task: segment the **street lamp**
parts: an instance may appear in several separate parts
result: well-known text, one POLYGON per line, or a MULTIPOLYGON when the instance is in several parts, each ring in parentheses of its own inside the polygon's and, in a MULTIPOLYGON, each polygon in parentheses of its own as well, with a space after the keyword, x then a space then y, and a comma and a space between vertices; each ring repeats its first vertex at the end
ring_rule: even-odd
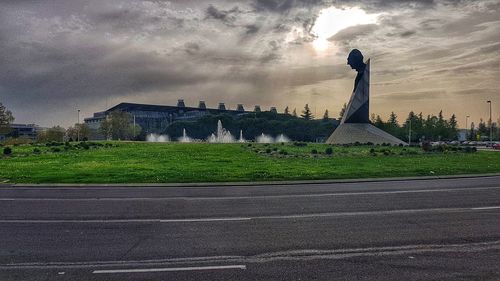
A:
POLYGON ((78 118, 76 127, 77 133, 77 141, 80 141, 79 136, 80 138, 80 131, 79 133, 80 129, 79 127, 80 119, 80 111, 79 109, 77 110, 78 114, 78 118))
POLYGON ((466 124, 465 122, 466 126, 465 128, 466 130, 466 135, 465 137, 467 141, 468 137, 467 137, 469 125, 468 120, 470 117, 468 114, 466 117, 466 124))
POLYGON ((493 136, 492 131, 493 133, 492 128, 492 103, 490 99, 489 101, 486 102, 489 103, 489 117, 490 115, 489 119, 490 133, 490 146, 492 143, 492 134, 493 136))

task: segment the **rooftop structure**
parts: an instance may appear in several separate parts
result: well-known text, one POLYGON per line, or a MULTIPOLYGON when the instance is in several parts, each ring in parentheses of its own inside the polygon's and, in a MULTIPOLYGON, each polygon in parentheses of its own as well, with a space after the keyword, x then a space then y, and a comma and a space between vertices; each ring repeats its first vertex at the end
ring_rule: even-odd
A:
MULTIPOLYGON (((209 114, 215 114, 213 115, 224 114, 235 115, 235 116, 253 113, 249 111, 244 110, 243 104, 238 104, 236 110, 231 110, 227 109, 225 103, 220 102, 217 108, 207 108, 205 101, 200 101, 197 107, 190 107, 186 105, 183 99, 179 99, 176 106, 129 103, 121 103, 108 109, 106 111, 94 113, 92 117, 84 119, 84 122, 92 129, 97 131, 102 121, 106 119, 109 114, 114 111, 123 111, 128 113, 135 117, 135 122, 141 126, 143 133, 147 134, 163 132, 170 123, 180 120, 189 120, 196 119, 209 114)), ((256 112, 260 112, 260 107, 256 106, 256 112)), ((102 135, 101 137, 92 137, 96 139, 103 139, 102 135)))

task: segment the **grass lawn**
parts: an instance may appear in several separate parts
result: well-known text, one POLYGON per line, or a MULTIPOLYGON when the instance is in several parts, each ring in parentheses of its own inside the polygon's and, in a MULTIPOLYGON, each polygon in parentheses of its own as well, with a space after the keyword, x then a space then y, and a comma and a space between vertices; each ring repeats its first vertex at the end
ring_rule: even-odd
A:
POLYGON ((377 146, 356 146, 352 147, 332 146, 324 144, 307 144, 303 147, 292 144, 220 144, 188 143, 100 142, 87 145, 73 143, 69 145, 49 146, 43 144, 11 146, 13 155, 0 157, 0 182, 19 183, 171 183, 194 182, 219 182, 332 179, 411 176, 448 175, 500 172, 500 152, 485 152, 469 153, 449 151, 442 153, 423 153, 420 148, 387 147, 377 146), (328 147, 332 147, 332 155, 325 153, 328 147))

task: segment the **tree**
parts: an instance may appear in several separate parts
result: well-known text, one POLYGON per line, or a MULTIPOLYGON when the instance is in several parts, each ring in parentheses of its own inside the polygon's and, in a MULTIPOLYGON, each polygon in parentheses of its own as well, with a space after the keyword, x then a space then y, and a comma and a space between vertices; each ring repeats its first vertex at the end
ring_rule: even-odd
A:
POLYGON ((472 141, 473 140, 475 140, 475 123, 473 122, 471 122, 470 129, 470 131, 468 139, 472 141))
POLYGON ((134 138, 138 136, 142 130, 139 125, 134 126, 132 122, 132 117, 129 113, 121 111, 113 111, 108 115, 106 120, 101 123, 100 127, 100 131, 106 138, 116 140, 129 140, 134 138))
POLYGON ((296 110, 296 108, 294 108, 292 115, 294 117, 298 117, 296 110))
POLYGON ((448 123, 448 138, 454 140, 457 138, 458 134, 458 126, 456 116, 457 115, 453 114, 452 115, 448 123))
POLYGON ((7 110, 7 109, 1 102, 0 104, 0 134, 5 134, 9 132, 10 130, 10 125, 14 120, 14 118, 11 111, 7 110))
POLYGON ((309 104, 306 104, 303 111, 302 112, 301 117, 306 120, 310 120, 314 118, 312 114, 308 105, 309 104))
POLYGON ((348 104, 344 103, 342 108, 339 114, 339 119, 342 119, 347 109, 347 105, 348 104))
POLYGON ((91 129, 85 124, 75 124, 75 126, 73 127, 69 127, 66 131, 66 135, 68 139, 77 140, 88 140, 90 137, 91 133, 91 129))
POLYGON ((323 116, 323 121, 328 121, 329 119, 329 113, 328 109, 326 110, 325 111, 325 112, 323 116))
POLYGON ((289 108, 287 105, 284 111, 285 116, 286 115, 290 115, 289 108))
POLYGON ((65 131, 65 129, 59 126, 55 126, 53 127, 48 129, 44 131, 39 132, 37 136, 38 141, 40 142, 44 142, 55 141, 60 142, 64 141, 65 131))

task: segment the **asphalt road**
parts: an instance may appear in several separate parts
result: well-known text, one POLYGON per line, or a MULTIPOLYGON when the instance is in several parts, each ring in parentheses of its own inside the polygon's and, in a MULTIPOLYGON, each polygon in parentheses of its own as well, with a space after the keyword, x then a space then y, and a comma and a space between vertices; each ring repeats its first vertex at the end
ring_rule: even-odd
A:
POLYGON ((356 183, 199 187, 21 187, 0 187, 0 280, 279 280, 500 280, 500 177, 373 182, 356 183))

